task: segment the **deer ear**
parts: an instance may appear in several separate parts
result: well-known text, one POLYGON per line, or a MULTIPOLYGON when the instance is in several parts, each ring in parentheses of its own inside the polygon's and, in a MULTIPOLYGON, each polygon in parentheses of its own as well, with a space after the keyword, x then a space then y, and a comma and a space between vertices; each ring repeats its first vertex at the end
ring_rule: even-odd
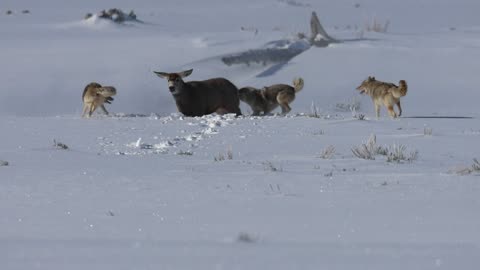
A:
POLYGON ((193 69, 191 69, 189 70, 183 71, 179 73, 178 74, 183 78, 189 76, 191 73, 192 75, 193 69))
POLYGON ((154 71, 154 73, 158 76, 162 78, 168 78, 169 74, 164 72, 160 72, 154 71))

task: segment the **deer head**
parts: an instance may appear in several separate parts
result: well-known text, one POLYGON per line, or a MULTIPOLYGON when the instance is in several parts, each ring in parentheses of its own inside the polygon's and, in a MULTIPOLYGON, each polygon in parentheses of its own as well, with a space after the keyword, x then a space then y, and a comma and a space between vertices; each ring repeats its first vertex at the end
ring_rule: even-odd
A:
POLYGON ((183 71, 178 73, 174 73, 158 72, 154 71, 154 73, 158 76, 162 78, 167 79, 168 83, 168 87, 172 95, 178 95, 182 94, 182 90, 185 84, 183 80, 183 78, 188 76, 193 72, 193 68, 189 70, 183 71))

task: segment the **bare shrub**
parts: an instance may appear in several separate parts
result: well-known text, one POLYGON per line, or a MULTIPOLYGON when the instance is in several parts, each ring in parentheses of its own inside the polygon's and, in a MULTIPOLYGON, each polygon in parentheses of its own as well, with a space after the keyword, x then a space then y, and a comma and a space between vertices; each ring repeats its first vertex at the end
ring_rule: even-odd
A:
POLYGON ((426 127, 424 127, 424 136, 432 136, 433 131, 432 128, 426 127))
POLYGON ((264 168, 265 170, 275 172, 280 172, 284 170, 280 167, 275 166, 272 162, 268 161, 264 162, 263 161, 264 168))
POLYGON ((303 3, 299 1, 291 0, 276 0, 279 2, 290 6, 297 7, 310 7, 312 6, 308 3, 303 3))
POLYGON ((366 144, 361 144, 360 146, 352 148, 351 150, 353 154, 357 157, 361 159, 371 160, 375 160, 374 153, 370 151, 366 144))
POLYGON ((8 161, 0 160, 0 167, 5 166, 9 166, 9 162, 8 161))
POLYGON ((389 20, 386 20, 385 23, 382 23, 375 18, 373 18, 372 21, 366 22, 365 25, 365 29, 368 33, 369 32, 386 33, 388 29, 390 22, 389 20))
POLYGON ((472 165, 472 170, 475 171, 480 171, 480 162, 475 158, 473 159, 474 163, 472 165))
POLYGON ((229 160, 233 160, 233 152, 231 148, 231 147, 227 149, 225 153, 219 153, 218 155, 214 156, 214 161, 220 161, 229 160))
POLYGON ((225 159, 225 157, 223 153, 220 153, 216 156, 214 156, 214 161, 218 162, 219 161, 224 161, 225 159))
POLYGON ((334 146, 332 145, 330 145, 323 149, 319 156, 319 158, 326 159, 331 159, 335 154, 336 150, 334 146))
POLYGON ((191 156, 193 155, 193 152, 188 150, 184 151, 183 150, 176 152, 176 155, 191 156))
POLYGON ((413 151, 407 154, 407 147, 404 145, 399 145, 393 144, 395 145, 391 146, 388 152, 387 157, 387 162, 400 162, 404 161, 411 162, 417 159, 418 155, 418 151, 413 151))
POLYGON ((355 97, 352 98, 347 100, 343 102, 339 103, 336 104, 335 107, 336 110, 342 112, 354 112, 359 110, 361 106, 361 104, 359 100, 355 97))
POLYGON ((254 236, 250 234, 243 232, 242 232, 238 235, 237 240, 237 242, 246 243, 254 243, 258 241, 257 237, 254 236))
POLYGON ((54 139, 54 146, 53 144, 54 148, 55 148, 63 150, 66 150, 70 148, 65 144, 61 142, 59 142, 54 139))
POLYGON ((352 148, 351 150, 354 155, 359 158, 369 160, 375 160, 376 148, 377 148, 376 143, 376 136, 375 134, 371 134, 371 135, 366 143, 364 143, 359 146, 352 148))
POLYGON ((366 118, 365 114, 356 114, 352 117, 359 120, 365 120, 365 116, 366 118))
POLYGON ((460 175, 467 175, 473 173, 480 173, 480 163, 475 157, 473 160, 473 164, 469 167, 465 167, 455 170, 454 172, 460 175))
POLYGON ((404 145, 397 145, 395 144, 389 147, 385 146, 381 146, 377 145, 376 140, 375 134, 372 134, 367 142, 360 145, 351 149, 353 154, 357 157, 362 159, 371 160, 375 160, 375 155, 382 155, 387 157, 387 162, 400 162, 405 161, 410 162, 416 160, 418 157, 418 151, 412 151, 409 153, 407 153, 407 147, 404 145))
POLYGON ((309 117, 318 118, 320 118, 321 117, 319 111, 319 110, 316 104, 312 101, 311 107, 311 111, 310 114, 308 114, 309 117))
POLYGON ((246 26, 248 27, 241 26, 240 29, 243 32, 251 32, 255 35, 257 35, 259 31, 258 28, 251 26, 246 26))
POLYGON ((226 156, 228 160, 232 160, 233 158, 233 152, 231 147, 230 147, 227 149, 226 156))

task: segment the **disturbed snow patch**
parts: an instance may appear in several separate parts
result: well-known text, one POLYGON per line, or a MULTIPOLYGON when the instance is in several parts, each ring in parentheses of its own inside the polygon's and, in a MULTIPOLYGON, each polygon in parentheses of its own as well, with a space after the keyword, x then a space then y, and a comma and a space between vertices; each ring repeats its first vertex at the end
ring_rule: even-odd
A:
MULTIPOLYGON (((175 153, 188 153, 188 155, 193 155, 193 149, 198 148, 198 143, 219 133, 221 128, 234 124, 235 114, 221 115, 214 114, 201 117, 188 118, 175 116, 162 117, 158 119, 164 124, 174 121, 188 121, 185 125, 197 127, 199 128, 181 135, 166 137, 155 137, 152 142, 141 138, 140 136, 136 141, 125 143, 123 148, 118 148, 113 151, 108 151, 121 155, 138 155, 161 154, 166 154, 171 152, 172 149, 175 153)), ((180 128, 179 133, 183 133, 186 131, 180 128)))

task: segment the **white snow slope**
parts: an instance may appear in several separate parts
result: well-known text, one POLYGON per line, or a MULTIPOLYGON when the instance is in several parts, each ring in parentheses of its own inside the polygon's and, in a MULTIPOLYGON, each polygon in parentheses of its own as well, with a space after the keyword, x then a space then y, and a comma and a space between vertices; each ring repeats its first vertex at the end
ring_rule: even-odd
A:
POLYGON ((470 170, 474 158, 480 158, 480 121, 478 75, 480 68, 480 2, 472 0, 338 1, 222 1, 218 0, 118 1, 3 0, 0 4, 0 246, 0 269, 403 269, 478 269, 480 265, 480 172, 470 170), (306 85, 292 104, 293 110, 288 116, 249 117, 251 110, 242 103, 243 117, 210 115, 193 119, 179 115, 165 81, 153 75, 152 70, 171 72, 194 68, 190 81, 220 76, 228 78, 239 87, 250 85, 260 87, 274 83, 290 83, 294 77, 303 76, 306 85), (271 41, 291 38, 298 32, 308 32, 310 12, 316 11, 329 34, 346 42, 323 48, 311 48, 280 67, 257 65, 224 65, 219 59, 224 55, 261 48, 271 41), (404 78, 409 84, 408 95, 402 99, 404 114, 400 119, 390 120, 382 108, 382 117, 375 120, 371 98, 359 95, 355 88, 368 76, 395 83, 404 78), (118 89, 109 117, 99 114, 89 119, 80 118, 82 88, 92 80, 118 89), (378 146, 405 146, 407 158, 416 150, 419 154, 413 161, 387 162, 387 157, 377 154, 374 160, 358 159, 350 150, 366 141, 375 133, 378 146), (82 21, 84 14, 112 7, 134 9, 143 24, 116 25, 102 20, 82 21), (386 34, 362 31, 374 18, 381 23, 390 22, 386 34), (320 156, 330 145, 336 150, 327 159, 320 156), (67 150, 52 146, 55 140, 69 146, 67 150), (352 103, 361 106, 354 112, 347 110, 352 103), (354 118, 355 113, 367 115, 363 121, 354 118), (309 117, 314 106, 319 117, 309 117))

